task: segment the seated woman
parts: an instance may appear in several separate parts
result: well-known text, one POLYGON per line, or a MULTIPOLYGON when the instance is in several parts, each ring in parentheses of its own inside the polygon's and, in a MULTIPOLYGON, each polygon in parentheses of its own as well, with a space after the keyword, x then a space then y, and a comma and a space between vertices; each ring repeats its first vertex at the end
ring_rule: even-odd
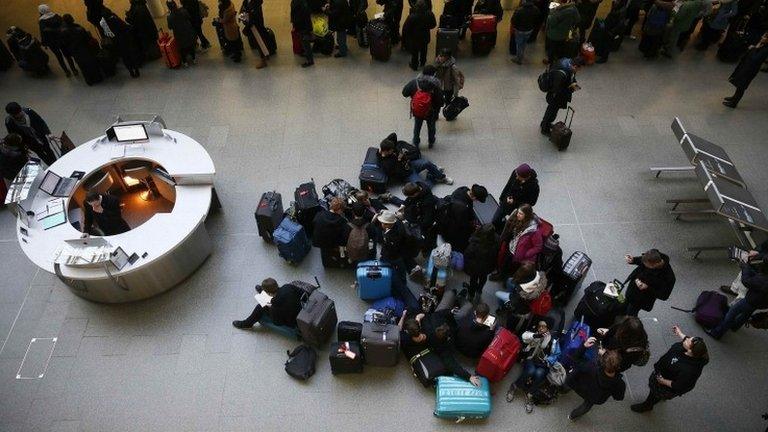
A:
POLYGON ((648 337, 641 320, 636 317, 628 316, 622 321, 613 325, 609 329, 603 328, 596 329, 602 347, 608 350, 615 350, 620 354, 621 360, 619 372, 624 372, 633 365, 644 366, 650 357, 648 337))
POLYGON ((538 298, 547 287, 547 281, 545 273, 536 270, 536 265, 532 262, 524 262, 507 281, 505 290, 496 291, 496 296, 500 301, 505 309, 513 311, 527 303, 538 298))
POLYGON ((275 279, 271 278, 263 279, 262 285, 255 287, 259 293, 262 289, 271 299, 268 305, 257 304, 250 315, 244 320, 237 320, 232 322, 233 326, 237 328, 242 329, 253 327, 256 322, 260 321, 265 313, 271 318, 274 324, 281 326, 296 327, 296 319, 301 310, 301 299, 304 291, 295 285, 287 284, 279 287, 275 279))
MULTIPOLYGON (((528 395, 533 395, 545 381, 551 366, 556 363, 560 353, 559 345, 555 336, 551 335, 548 323, 542 320, 538 322, 534 331, 527 331, 523 333, 522 340, 526 345, 522 352, 525 357, 525 361, 523 365, 523 371, 517 380, 511 384, 506 395, 507 402, 513 402, 516 390, 521 387, 525 390, 528 395)), ((526 410, 532 409, 532 405, 526 403, 526 410)))
POLYGON ((511 214, 506 223, 501 236, 502 247, 499 255, 497 271, 490 275, 489 279, 497 281, 502 280, 505 275, 512 273, 525 261, 536 262, 539 254, 543 248, 543 236, 539 229, 538 218, 529 204, 523 204, 511 214))
POLYGON ((120 234, 129 231, 131 228, 122 217, 120 199, 114 196, 91 191, 86 196, 83 206, 83 214, 82 237, 86 237, 94 233, 94 223, 100 230, 104 236, 108 236, 120 234))

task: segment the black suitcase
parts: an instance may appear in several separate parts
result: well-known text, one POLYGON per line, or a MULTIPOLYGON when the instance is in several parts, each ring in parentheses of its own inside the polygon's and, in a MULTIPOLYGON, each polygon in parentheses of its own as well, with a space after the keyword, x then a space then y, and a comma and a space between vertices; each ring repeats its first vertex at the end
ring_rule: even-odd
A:
POLYGON ((349 341, 360 342, 363 324, 361 323, 349 321, 342 321, 338 323, 337 330, 337 340, 341 342, 342 341, 349 341))
POLYGON ((273 242, 273 233, 282 220, 284 211, 281 194, 270 190, 262 195, 255 213, 255 217, 259 234, 266 242, 273 242))
POLYGON ((373 366, 395 366, 399 358, 399 340, 400 332, 398 327, 393 324, 382 324, 370 322, 364 322, 361 335, 361 342, 366 363, 373 366))
POLYGON ((359 176, 360 185, 360 189, 373 193, 380 194, 386 192, 388 178, 386 174, 378 165, 378 149, 374 147, 369 147, 366 154, 359 176))
POLYGON ((11 67, 14 62, 14 60, 10 52, 2 41, 0 41, 0 71, 6 71, 11 67))
POLYGON ((490 194, 488 194, 484 204, 476 200, 473 204, 473 208, 476 219, 479 225, 492 224, 494 216, 499 209, 499 205, 495 197, 490 194))
POLYGON ((100 68, 105 78, 111 77, 116 74, 117 57, 111 50, 106 48, 101 48, 96 55, 96 58, 100 68))
POLYGON ((553 305, 566 305, 575 291, 579 290, 584 279, 592 264, 592 260, 584 252, 576 251, 569 257, 563 265, 562 270, 552 285, 550 293, 552 297, 553 305))
POLYGON ((312 237, 314 225, 313 221, 315 216, 321 209, 319 197, 313 180, 299 185, 294 192, 294 196, 296 215, 296 221, 303 226, 308 237, 312 237))
POLYGON ((392 47, 391 37, 389 33, 389 29, 385 21, 381 19, 375 19, 368 22, 366 26, 366 32, 368 40, 370 54, 374 60, 385 62, 391 57, 392 47))
POLYGON ((575 112, 572 107, 568 106, 566 110, 566 117, 564 121, 560 121, 552 125, 549 140, 556 146, 559 151, 563 151, 568 148, 571 140, 572 134, 571 126, 575 112), (569 122, 568 120, 568 113, 571 113, 569 122))
POLYGON ((303 341, 309 345, 320 346, 330 338, 336 327, 337 321, 337 316, 334 302, 318 290, 314 290, 308 298, 297 317, 297 325, 303 341))
POLYGON ((349 262, 347 258, 344 250, 338 247, 332 248, 321 248, 321 258, 322 264, 324 268, 335 268, 339 269, 352 268, 353 264, 349 262))
POLYGON ((453 29, 458 30, 461 26, 461 21, 459 18, 452 15, 441 14, 438 21, 438 28, 443 29, 453 29))
POLYGON ((580 320, 583 316, 583 322, 589 325, 591 329, 604 328, 608 328, 612 326, 616 318, 623 310, 623 306, 617 299, 604 294, 603 291, 607 285, 604 282, 596 281, 589 285, 586 289, 574 312, 574 320, 580 320))
POLYGON ((446 120, 451 121, 455 120, 458 115, 465 109, 469 106, 468 98, 461 96, 457 96, 450 101, 443 109, 443 115, 446 120))
POLYGON ((277 54, 277 46, 275 34, 271 28, 266 28, 265 34, 262 35, 270 56, 277 54))
POLYGON ((437 377, 451 374, 439 356, 427 349, 412 357, 409 361, 413 375, 425 388, 434 386, 437 377))
POLYGON ((471 36, 471 43, 472 51, 473 55, 480 56, 484 56, 489 54, 496 45, 497 36, 497 32, 490 32, 486 33, 481 33, 475 34, 474 32, 471 36))
POLYGON ((436 53, 440 53, 442 49, 446 48, 450 50, 452 56, 456 57, 458 52, 459 36, 460 31, 456 29, 439 28, 437 31, 436 40, 436 53))
POLYGON ((332 375, 352 373, 362 373, 364 364, 363 360, 362 351, 358 342, 350 341, 345 342, 337 342, 331 343, 330 348, 329 359, 332 375), (350 358, 346 352, 352 352, 355 358, 350 358))

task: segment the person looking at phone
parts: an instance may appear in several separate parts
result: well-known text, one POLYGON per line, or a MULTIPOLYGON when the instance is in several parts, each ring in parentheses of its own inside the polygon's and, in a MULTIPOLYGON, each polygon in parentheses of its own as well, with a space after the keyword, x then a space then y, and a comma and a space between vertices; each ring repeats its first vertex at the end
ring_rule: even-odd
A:
POLYGON ((549 74, 551 82, 549 90, 546 94, 547 107, 543 118, 540 125, 542 135, 550 136, 552 124, 555 120, 560 109, 566 109, 571 101, 573 93, 581 89, 576 80, 576 73, 581 65, 570 58, 561 58, 560 60, 552 64, 549 69, 549 74))

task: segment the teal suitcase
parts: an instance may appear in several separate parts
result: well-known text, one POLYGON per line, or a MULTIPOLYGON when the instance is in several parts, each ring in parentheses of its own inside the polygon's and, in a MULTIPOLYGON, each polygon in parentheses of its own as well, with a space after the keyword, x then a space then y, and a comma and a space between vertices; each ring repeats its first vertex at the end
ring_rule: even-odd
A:
POLYGON ((437 378, 436 395, 436 399, 434 415, 439 418, 450 419, 461 421, 467 419, 485 419, 490 415, 491 409, 491 399, 489 383, 487 379, 481 377, 482 383, 480 387, 475 387, 469 382, 459 378, 451 376, 441 376, 437 378))

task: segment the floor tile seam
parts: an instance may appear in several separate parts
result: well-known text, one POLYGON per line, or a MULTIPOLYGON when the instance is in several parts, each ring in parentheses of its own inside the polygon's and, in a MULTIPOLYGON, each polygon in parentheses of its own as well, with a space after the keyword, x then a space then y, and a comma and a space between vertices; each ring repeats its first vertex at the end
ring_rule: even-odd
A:
POLYGON ((649 220, 627 221, 616 221, 594 222, 582 222, 570 223, 557 223, 553 224, 557 227, 560 226, 588 226, 611 225, 617 225, 640 224, 653 224, 670 222, 670 221, 674 222, 674 219, 651 219, 649 220))
MULTIPOLYGON (((0 355, 1 357, 8 340, 9 340, 18 320, 30 294, 32 286, 31 281, 27 286, 25 296, 18 310, 2 346, 0 346, 0 355)), ((40 270, 39 266, 33 275, 32 280, 36 278, 40 270)))
MULTIPOLYGON (((579 232, 580 237, 585 249, 585 253, 589 256, 589 248, 585 238, 581 223, 580 223, 578 215, 576 211, 574 203, 572 198, 572 194, 569 185, 566 185, 566 193, 567 191, 569 201, 576 224, 575 224, 579 232)), ((597 266, 591 265, 589 272, 591 272, 594 279, 599 281, 598 274, 595 268, 597 266)))

